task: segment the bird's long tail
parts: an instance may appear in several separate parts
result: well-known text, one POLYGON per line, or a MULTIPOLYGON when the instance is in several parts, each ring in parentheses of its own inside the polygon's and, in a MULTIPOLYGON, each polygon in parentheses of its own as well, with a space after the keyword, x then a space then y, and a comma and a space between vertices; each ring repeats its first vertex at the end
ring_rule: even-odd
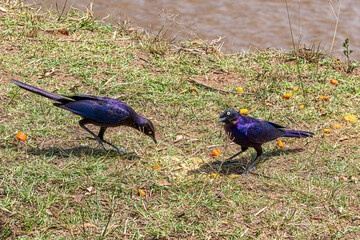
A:
POLYGON ((303 131, 291 130, 284 130, 286 131, 285 135, 281 136, 284 137, 301 138, 313 137, 314 135, 314 133, 310 132, 303 131))
POLYGON ((53 93, 51 93, 36 87, 30 85, 16 80, 15 79, 11 79, 11 81, 20 87, 27 90, 37 94, 40 95, 41 95, 50 99, 61 102, 61 100, 65 100, 66 98, 63 97, 53 93))

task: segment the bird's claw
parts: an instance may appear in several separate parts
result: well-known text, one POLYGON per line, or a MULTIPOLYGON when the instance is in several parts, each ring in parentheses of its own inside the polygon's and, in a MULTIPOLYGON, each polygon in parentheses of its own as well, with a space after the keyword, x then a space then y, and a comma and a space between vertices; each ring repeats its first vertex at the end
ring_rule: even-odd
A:
POLYGON ((257 167, 251 167, 253 168, 248 168, 244 171, 246 172, 242 172, 241 175, 243 175, 247 176, 249 172, 257 169, 257 167))

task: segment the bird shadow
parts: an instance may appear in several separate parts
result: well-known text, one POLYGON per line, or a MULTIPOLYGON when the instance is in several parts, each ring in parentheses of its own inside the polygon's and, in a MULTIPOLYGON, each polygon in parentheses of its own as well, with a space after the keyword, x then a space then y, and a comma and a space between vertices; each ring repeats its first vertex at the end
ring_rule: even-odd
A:
MULTIPOLYGON (((242 157, 236 158, 228 162, 215 161, 210 163, 203 164, 197 169, 193 170, 188 174, 197 174, 201 172, 209 174, 216 172, 220 174, 227 175, 235 174, 240 175, 244 173, 250 161, 257 156, 253 153, 251 157, 242 157)), ((260 159, 257 164, 267 161, 271 157, 283 155, 287 155, 304 151, 305 149, 297 148, 295 149, 290 149, 286 150, 278 149, 274 151, 265 152, 265 153, 261 155, 260 159)))
MULTIPOLYGON (((50 147, 41 149, 32 147, 25 150, 28 154, 36 156, 44 156, 51 157, 55 156, 61 158, 69 158, 74 156, 78 157, 82 157, 85 155, 94 157, 98 157, 106 155, 108 157, 120 157, 129 160, 140 159, 140 157, 133 152, 129 152, 125 154, 112 149, 106 151, 102 149, 92 148, 85 146, 80 146, 78 147, 70 148, 50 147)), ((0 145, 0 148, 5 149, 7 148, 18 149, 18 146, 14 145, 7 146, 3 145, 0 145)))

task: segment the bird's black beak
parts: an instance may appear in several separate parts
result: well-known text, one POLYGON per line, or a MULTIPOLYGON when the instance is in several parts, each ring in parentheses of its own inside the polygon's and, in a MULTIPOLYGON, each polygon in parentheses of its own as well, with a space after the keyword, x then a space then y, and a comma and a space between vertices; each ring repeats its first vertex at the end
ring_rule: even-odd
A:
POLYGON ((224 121, 228 118, 224 117, 221 117, 223 118, 219 118, 217 121, 217 123, 224 122, 226 122, 224 121))
POLYGON ((157 141, 155 137, 156 136, 152 137, 151 137, 155 143, 156 145, 157 143, 157 141))

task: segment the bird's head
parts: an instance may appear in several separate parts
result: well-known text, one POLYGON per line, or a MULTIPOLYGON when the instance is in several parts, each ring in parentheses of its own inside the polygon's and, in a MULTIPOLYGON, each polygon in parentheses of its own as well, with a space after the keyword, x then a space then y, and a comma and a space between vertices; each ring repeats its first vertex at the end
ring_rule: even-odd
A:
POLYGON ((155 135, 155 129, 152 123, 149 119, 144 119, 144 121, 139 125, 138 126, 139 131, 144 133, 146 135, 153 139, 153 140, 156 144, 157 142, 155 135))
POLYGON ((223 122, 227 124, 234 124, 238 118, 239 117, 239 113, 236 111, 232 109, 227 109, 229 110, 225 110, 220 116, 217 122, 223 122))

